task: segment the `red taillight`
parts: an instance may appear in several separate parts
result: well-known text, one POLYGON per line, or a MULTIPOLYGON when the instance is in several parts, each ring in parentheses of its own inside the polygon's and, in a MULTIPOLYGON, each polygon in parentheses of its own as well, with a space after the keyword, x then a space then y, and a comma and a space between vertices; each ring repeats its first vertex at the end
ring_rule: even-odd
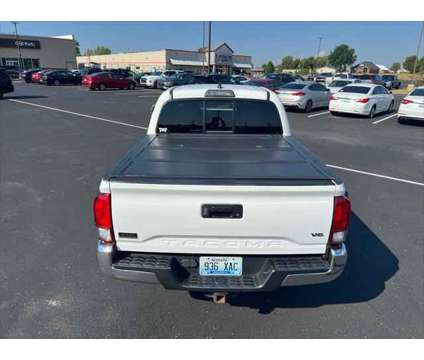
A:
POLYGON ((413 101, 408 99, 403 99, 401 102, 401 103, 406 105, 407 104, 413 103, 413 101))
POLYGON ((111 229, 112 225, 111 216, 111 198, 110 194, 101 193, 95 198, 94 203, 94 213, 95 223, 98 228, 111 229))
POLYGON ((99 240, 104 244, 112 244, 115 242, 113 232, 112 226, 111 207, 111 194, 101 193, 95 198, 93 206, 95 223, 99 233, 99 240))
POLYGON ((330 100, 337 100, 337 98, 333 95, 331 95, 330 98, 330 100))
POLYGON ((303 96, 306 94, 303 92, 294 92, 296 93, 292 93, 291 95, 296 96, 303 96))
POLYGON ((359 98, 361 99, 357 99, 356 102, 363 103, 367 103, 369 100, 369 98, 359 98))
POLYGON ((339 248, 344 241, 347 233, 349 223, 350 211, 351 207, 349 198, 345 196, 339 196, 334 198, 334 202, 332 224, 329 239, 329 245, 334 248, 339 248))

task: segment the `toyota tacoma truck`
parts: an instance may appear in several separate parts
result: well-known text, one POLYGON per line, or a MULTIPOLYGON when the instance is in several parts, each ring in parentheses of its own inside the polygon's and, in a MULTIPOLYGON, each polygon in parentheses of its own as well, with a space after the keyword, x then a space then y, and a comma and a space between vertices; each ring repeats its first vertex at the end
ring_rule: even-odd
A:
POLYGON ((98 233, 97 258, 101 271, 114 278, 149 283, 159 283, 168 289, 180 289, 212 295, 219 301, 229 293, 271 291, 280 287, 321 283, 333 280, 342 273, 347 259, 347 252, 344 243, 349 225, 350 203, 344 184, 334 175, 292 135, 284 108, 276 94, 268 89, 244 85, 205 84, 174 87, 161 94, 153 108, 147 132, 101 180, 99 193, 94 201, 94 216, 98 233))

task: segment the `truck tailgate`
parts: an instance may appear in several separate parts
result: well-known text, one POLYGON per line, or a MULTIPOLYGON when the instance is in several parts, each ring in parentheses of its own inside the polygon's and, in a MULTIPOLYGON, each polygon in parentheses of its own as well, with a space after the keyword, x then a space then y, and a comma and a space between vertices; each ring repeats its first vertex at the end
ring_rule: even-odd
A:
POLYGON ((197 135, 170 135, 148 136, 132 149, 108 177, 112 199, 112 219, 118 249, 130 251, 182 253, 227 254, 318 254, 325 252, 332 219, 333 201, 335 190, 334 180, 314 157, 293 138, 267 135, 250 136, 201 134, 197 135), (201 207, 206 204, 211 206, 222 205, 238 205, 244 213, 238 218, 229 218, 225 214, 219 218, 204 218, 201 207))
POLYGON ((320 254, 325 252, 332 218, 334 187, 330 185, 296 186, 233 186, 142 184, 123 182, 111 182, 113 227, 118 249, 126 251, 174 253, 226 254, 320 254), (243 210, 242 218, 204 218, 201 210, 204 204, 226 205, 241 205, 243 210))

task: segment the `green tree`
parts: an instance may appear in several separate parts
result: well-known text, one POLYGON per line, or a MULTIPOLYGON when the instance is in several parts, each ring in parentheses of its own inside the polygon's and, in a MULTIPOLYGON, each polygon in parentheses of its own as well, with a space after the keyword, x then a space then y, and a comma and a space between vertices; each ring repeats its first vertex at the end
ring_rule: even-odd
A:
POLYGON ((318 68, 326 66, 328 62, 328 57, 326 56, 315 57, 315 66, 318 68))
POLYGON ((306 70, 308 72, 313 72, 316 67, 316 58, 312 56, 302 59, 302 68, 306 70))
POLYGON ((294 61, 293 57, 291 56, 285 56, 282 60, 281 65, 282 69, 293 69, 294 61))
POLYGON ((328 63, 333 66, 339 71, 346 71, 347 66, 351 65, 356 61, 357 57, 353 48, 351 48, 346 44, 341 44, 336 47, 328 56, 328 63))
POLYGON ((411 56, 406 57, 403 63, 403 68, 412 73, 414 69, 415 63, 417 58, 415 55, 411 55, 411 56))
POLYGON ((394 62, 390 68, 392 71, 396 72, 401 68, 401 64, 398 62, 394 62))
POLYGON ((268 63, 262 65, 265 74, 270 73, 276 72, 275 71, 275 67, 272 61, 268 61, 268 63))
POLYGON ((95 55, 106 55, 111 54, 111 50, 109 48, 102 46, 97 45, 96 48, 92 49, 87 49, 85 53, 86 56, 95 55))
POLYGON ((299 58, 297 58, 293 60, 293 65, 292 63, 293 69, 300 69, 301 67, 301 59, 299 58))
POLYGON ((418 60, 416 72, 424 72, 424 57, 423 57, 418 60))

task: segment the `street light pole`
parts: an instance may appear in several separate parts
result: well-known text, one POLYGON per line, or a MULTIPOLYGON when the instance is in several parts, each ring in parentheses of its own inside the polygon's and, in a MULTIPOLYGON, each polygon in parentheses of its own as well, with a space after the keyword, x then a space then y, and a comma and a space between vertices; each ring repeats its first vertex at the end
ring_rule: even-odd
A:
POLYGON ((203 29, 202 40, 202 75, 206 74, 205 73, 205 21, 203 21, 202 24, 203 29))
POLYGON ((321 45, 323 37, 320 36, 318 39, 319 39, 318 48, 316 57, 318 58, 320 54, 321 49, 321 45))
POLYGON ((22 70, 22 61, 21 50, 20 45, 18 32, 17 27, 18 22, 14 21, 12 23, 14 24, 15 30, 16 40, 16 44, 18 49, 19 57, 19 72, 23 71, 22 70))
POLYGON ((211 21, 208 22, 209 27, 208 36, 208 64, 208 74, 210 74, 210 64, 211 56, 210 55, 211 51, 211 21))
POLYGON ((413 70, 413 74, 414 76, 416 71, 418 60, 419 54, 423 37, 424 29, 424 23, 423 21, 419 38, 417 45, 417 48, 416 57, 413 70))

